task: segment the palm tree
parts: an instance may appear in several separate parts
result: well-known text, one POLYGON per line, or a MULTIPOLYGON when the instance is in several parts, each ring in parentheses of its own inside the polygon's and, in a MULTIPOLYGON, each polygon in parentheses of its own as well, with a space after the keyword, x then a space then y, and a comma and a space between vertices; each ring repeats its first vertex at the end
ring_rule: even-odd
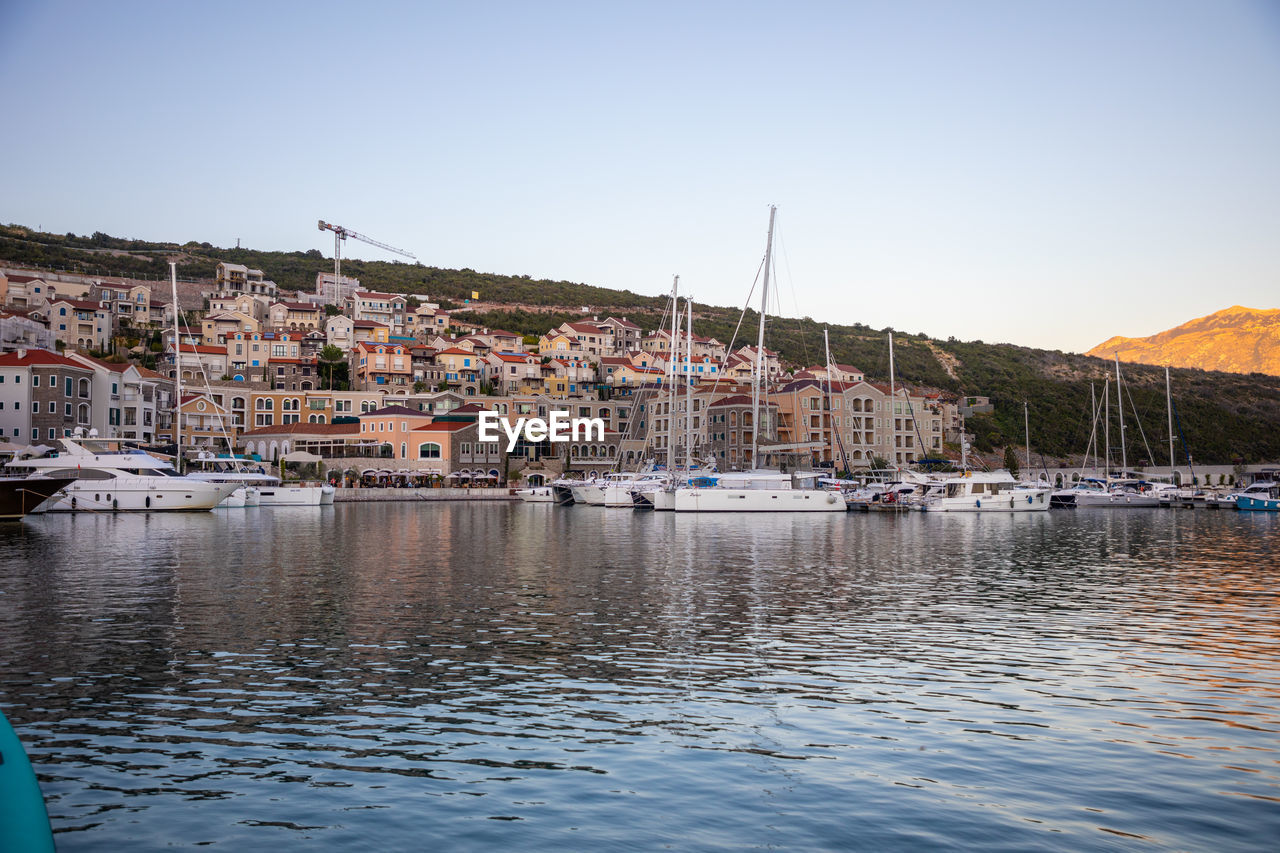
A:
POLYGON ((335 364, 342 361, 345 356, 342 350, 334 344, 326 344, 318 353, 319 360, 329 365, 329 390, 333 390, 333 369, 335 364))

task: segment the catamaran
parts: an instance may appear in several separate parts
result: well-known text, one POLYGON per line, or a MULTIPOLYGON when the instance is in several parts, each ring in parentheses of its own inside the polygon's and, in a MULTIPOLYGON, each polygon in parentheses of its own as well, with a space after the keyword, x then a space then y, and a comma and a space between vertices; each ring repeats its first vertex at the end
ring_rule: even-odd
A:
MULTIPOLYGON (((845 503, 838 493, 818 487, 818 479, 824 475, 815 473, 809 476, 787 474, 776 470, 756 469, 744 472, 720 474, 704 479, 709 485, 694 482, 674 490, 673 509, 678 512, 846 512, 845 503)), ((767 394, 767 375, 764 342, 771 270, 776 207, 771 205, 764 265, 758 336, 752 386, 752 415, 751 464, 757 464, 762 420, 761 398, 767 394)))

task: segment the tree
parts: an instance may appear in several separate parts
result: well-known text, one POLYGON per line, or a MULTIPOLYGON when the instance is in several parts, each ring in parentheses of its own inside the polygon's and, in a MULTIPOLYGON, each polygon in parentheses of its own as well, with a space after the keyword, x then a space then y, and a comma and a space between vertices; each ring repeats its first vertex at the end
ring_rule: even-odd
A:
POLYGON ((319 360, 329 366, 329 390, 333 390, 333 370, 335 364, 344 360, 344 354, 340 348, 332 344, 327 344, 319 350, 318 356, 319 360))
POLYGON ((1016 451, 1012 445, 1006 445, 1004 452, 1004 466, 1016 480, 1019 475, 1019 469, 1017 455, 1016 451))

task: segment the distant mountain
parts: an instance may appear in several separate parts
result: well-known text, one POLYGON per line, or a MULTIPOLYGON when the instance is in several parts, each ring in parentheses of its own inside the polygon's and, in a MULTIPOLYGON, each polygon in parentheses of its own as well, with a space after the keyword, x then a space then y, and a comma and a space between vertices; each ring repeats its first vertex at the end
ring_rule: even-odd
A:
POLYGON ((1256 309, 1234 306, 1146 338, 1113 337, 1088 351, 1086 355, 1107 358, 1118 356, 1120 361, 1237 373, 1261 373, 1280 376, 1280 309, 1256 309))

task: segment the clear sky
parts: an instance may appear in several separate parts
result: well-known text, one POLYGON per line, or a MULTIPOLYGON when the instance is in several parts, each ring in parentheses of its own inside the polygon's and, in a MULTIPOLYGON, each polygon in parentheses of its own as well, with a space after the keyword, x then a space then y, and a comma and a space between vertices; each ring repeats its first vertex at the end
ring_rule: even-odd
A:
MULTIPOLYGON (((1280 308, 1280 3, 1236 0, 1107 0, 1103 2, 486 2, 0 2, 0 75, 5 131, 0 138, 0 220, 52 230, 286 250, 333 249, 315 221, 323 218, 411 251, 430 265, 576 281, 652 294, 668 291, 672 273, 702 302, 742 305, 764 251, 768 204, 777 204, 782 313, 931 334, 1081 351, 1115 334, 1147 335, 1234 304, 1280 308)), ((348 240, 345 251, 368 259, 394 257, 348 240)))

